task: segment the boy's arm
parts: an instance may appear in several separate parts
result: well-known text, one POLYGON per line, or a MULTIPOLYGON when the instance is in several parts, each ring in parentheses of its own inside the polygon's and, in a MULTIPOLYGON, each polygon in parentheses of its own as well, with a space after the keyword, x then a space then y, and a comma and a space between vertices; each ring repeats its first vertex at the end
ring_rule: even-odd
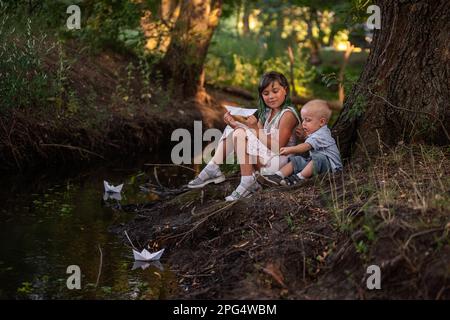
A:
POLYGON ((308 143, 302 143, 295 146, 289 147, 285 147, 280 149, 280 155, 285 155, 297 153, 304 153, 312 149, 312 146, 308 143))

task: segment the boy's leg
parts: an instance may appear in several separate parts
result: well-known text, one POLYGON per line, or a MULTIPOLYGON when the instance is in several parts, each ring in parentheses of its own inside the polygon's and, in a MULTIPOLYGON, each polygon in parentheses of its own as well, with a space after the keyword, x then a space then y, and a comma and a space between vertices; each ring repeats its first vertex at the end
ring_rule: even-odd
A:
POLYGON ((315 154, 311 156, 311 160, 307 162, 305 166, 302 169, 300 165, 296 167, 294 161, 294 174, 286 178, 286 182, 290 185, 299 183, 302 180, 308 179, 314 175, 321 174, 326 172, 331 171, 331 166, 329 161, 327 157, 323 155, 319 154, 315 154))
POLYGON ((265 175, 259 175, 257 180, 262 184, 268 186, 276 186, 282 184, 282 180, 287 176, 291 175, 293 171, 293 166, 291 162, 289 162, 273 174, 265 175))
POLYGON ((311 171, 306 172, 306 174, 310 174, 310 176, 315 175, 316 175, 328 172, 333 170, 332 169, 330 163, 327 157, 321 154, 313 154, 312 157, 313 166, 311 167, 311 171))
POLYGON ((321 174, 326 172, 331 171, 331 166, 327 157, 323 155, 319 154, 312 155, 312 159, 299 174, 297 174, 299 178, 309 178, 315 175, 321 174))
POLYGON ((278 171, 275 173, 277 174, 283 178, 288 176, 292 174, 294 171, 294 167, 292 162, 289 162, 278 171))
POLYGON ((291 158, 290 163, 292 163, 293 168, 293 172, 292 171, 289 175, 285 175, 287 176, 291 175, 293 173, 293 174, 297 174, 301 172, 307 166, 310 161, 310 159, 305 159, 304 157, 300 156, 295 156, 291 158))
POLYGON ((293 170, 290 175, 287 175, 283 182, 280 184, 294 185, 298 183, 299 183, 306 178, 302 174, 302 173, 305 169, 305 173, 312 165, 311 164, 311 159, 305 159, 304 157, 300 156, 296 156, 290 159, 293 167, 293 170))
POLYGON ((290 158, 290 162, 283 166, 280 170, 275 172, 275 174, 263 176, 259 181, 263 184, 268 185, 285 185, 286 181, 283 180, 290 176, 294 173, 300 172, 308 163, 306 159, 301 156, 295 156, 290 158))
POLYGON ((314 168, 314 160, 311 160, 300 173, 301 174, 297 174, 299 177, 300 178, 302 177, 306 179, 312 177, 314 168))

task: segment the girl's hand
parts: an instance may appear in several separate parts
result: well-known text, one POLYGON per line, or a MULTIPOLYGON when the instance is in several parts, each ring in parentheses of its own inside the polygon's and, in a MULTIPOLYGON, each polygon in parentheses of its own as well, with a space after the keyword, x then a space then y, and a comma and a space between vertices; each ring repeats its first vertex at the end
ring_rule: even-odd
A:
POLYGON ((228 125, 230 125, 233 129, 237 127, 236 121, 234 120, 233 116, 231 116, 230 112, 226 112, 228 113, 225 113, 223 118, 225 123, 228 125))
POLYGON ((280 149, 280 155, 288 155, 294 152, 291 151, 291 147, 283 147, 281 148, 280 149))
POLYGON ((258 120, 254 115, 252 115, 248 117, 245 123, 249 128, 253 129, 258 130, 258 124, 257 126, 258 120))
POLYGON ((296 132, 297 137, 302 141, 304 141, 306 138, 306 134, 302 126, 301 125, 297 127, 295 132, 296 132))

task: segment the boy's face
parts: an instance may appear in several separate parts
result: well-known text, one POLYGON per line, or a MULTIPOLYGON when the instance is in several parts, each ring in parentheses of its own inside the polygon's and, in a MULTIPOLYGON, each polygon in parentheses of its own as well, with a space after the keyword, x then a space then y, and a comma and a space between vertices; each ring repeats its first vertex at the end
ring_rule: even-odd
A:
POLYGON ((265 103, 268 107, 272 109, 276 109, 280 107, 283 103, 285 99, 286 95, 286 90, 280 85, 278 81, 275 81, 271 83, 262 91, 262 96, 265 103))
POLYGON ((308 136, 316 131, 322 127, 327 122, 325 118, 320 116, 319 112, 315 112, 308 107, 303 107, 301 110, 302 126, 307 136, 308 136))

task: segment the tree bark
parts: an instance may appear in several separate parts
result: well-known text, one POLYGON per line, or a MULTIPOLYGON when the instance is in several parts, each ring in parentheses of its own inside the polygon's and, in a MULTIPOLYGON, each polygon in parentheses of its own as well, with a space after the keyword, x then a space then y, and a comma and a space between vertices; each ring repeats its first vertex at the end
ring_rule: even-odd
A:
POLYGON ((250 34, 249 18, 251 10, 251 5, 248 0, 247 0, 243 2, 243 8, 244 6, 242 20, 243 25, 243 29, 242 31, 244 36, 248 36, 249 32, 250 34))
POLYGON ((320 44, 319 40, 314 37, 313 32, 313 28, 314 24, 317 20, 316 15, 317 17, 317 11, 316 9, 311 7, 309 17, 306 21, 307 25, 307 37, 309 41, 310 53, 310 63, 313 65, 320 65, 322 61, 321 62, 320 51, 320 44))
POLYGON ((450 128, 450 63, 450 54, 448 32, 450 28, 450 7, 447 0, 428 1, 424 0, 396 1, 378 0, 374 3, 381 8, 381 29, 375 31, 372 48, 362 74, 345 101, 344 108, 333 128, 339 147, 344 158, 378 154, 381 148, 394 146, 400 142, 406 143, 421 142, 441 145, 450 143, 450 137, 447 128, 450 128))
POLYGON ((180 14, 176 22, 172 32, 170 44, 166 53, 159 66, 165 81, 168 84, 169 90, 172 94, 186 98, 191 98, 196 96, 197 92, 203 89, 202 86, 201 76, 210 41, 219 21, 222 5, 222 0, 183 0, 181 5, 180 14))
POLYGON ((177 8, 179 7, 180 1, 178 0, 161 0, 160 8, 159 13, 160 19, 165 23, 169 25, 172 25, 173 21, 175 20, 178 13, 177 12, 177 8))

